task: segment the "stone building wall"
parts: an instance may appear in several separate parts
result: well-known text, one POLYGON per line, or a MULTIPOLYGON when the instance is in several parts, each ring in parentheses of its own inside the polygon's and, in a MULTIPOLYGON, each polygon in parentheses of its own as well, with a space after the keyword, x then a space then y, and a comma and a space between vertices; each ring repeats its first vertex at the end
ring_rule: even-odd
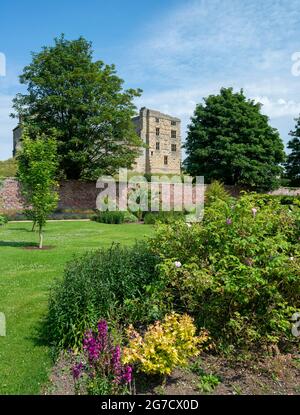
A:
POLYGON ((140 157, 137 158, 136 164, 133 170, 137 172, 153 174, 161 173, 170 174, 180 174, 181 170, 181 123, 180 119, 162 113, 158 111, 151 110, 146 108, 142 108, 138 117, 133 119, 137 132, 147 147, 142 149, 140 157))
POLYGON ((21 145, 22 129, 20 126, 20 124, 13 129, 13 157, 17 156, 16 155, 16 152, 20 149, 21 145))

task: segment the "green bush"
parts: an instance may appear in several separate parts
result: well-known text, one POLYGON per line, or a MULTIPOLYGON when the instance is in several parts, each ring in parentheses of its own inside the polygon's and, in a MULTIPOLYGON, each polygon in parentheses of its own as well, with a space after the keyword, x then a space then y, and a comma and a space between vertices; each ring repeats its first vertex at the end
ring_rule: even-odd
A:
POLYGON ((179 220, 184 220, 184 213, 179 211, 171 211, 169 212, 161 211, 159 212, 149 212, 145 214, 144 219, 144 223, 147 224, 166 223, 164 224, 172 223, 179 220))
POLYGON ((120 224, 124 223, 125 219, 125 212, 121 211, 98 211, 97 214, 92 217, 93 220, 100 223, 113 224, 120 224))
POLYGON ((0 226, 5 225, 6 224, 8 220, 6 216, 0 215, 0 226))
POLYGON ((129 248, 113 245, 107 250, 101 250, 87 254, 70 262, 66 268, 63 280, 56 283, 51 291, 46 329, 47 336, 54 345, 65 347, 73 347, 81 345, 82 336, 85 330, 97 323, 101 317, 122 324, 150 322, 163 315, 163 306, 159 302, 161 296, 154 297, 152 292, 156 293, 160 289, 153 289, 157 282, 155 269, 158 260, 157 256, 151 253, 145 243, 138 243, 134 246, 129 248))
POLYGON ((253 198, 257 200, 259 204, 260 203, 268 203, 272 201, 273 200, 277 201, 282 205, 294 205, 299 206, 300 204, 300 196, 284 195, 261 194, 253 194, 253 198))
POLYGON ((16 176, 17 168, 17 164, 15 159, 7 159, 9 160, 1 161, 0 162, 0 177, 14 177, 16 176))
POLYGON ((228 203, 230 202, 231 198, 230 194, 225 190, 224 185, 220 182, 216 180, 209 184, 205 192, 205 202, 206 206, 208 206, 216 200, 219 199, 224 201, 228 203))
POLYGON ((132 213, 128 211, 125 211, 124 214, 124 222, 127 223, 134 223, 138 221, 139 219, 132 213))
POLYGON ((203 223, 190 225, 179 223, 159 226, 155 237, 150 242, 154 252, 161 257, 162 262, 159 266, 160 276, 165 283, 165 298, 176 311, 189 313, 194 316, 199 326, 203 326, 209 330, 217 347, 224 350, 245 349, 271 344, 290 345, 296 338, 291 335, 291 317, 300 307, 300 251, 299 247, 300 231, 299 220, 300 216, 299 208, 281 205, 280 200, 245 194, 239 199, 229 203, 218 198, 206 208, 203 223))
POLYGON ((115 224, 130 223, 134 223, 138 221, 138 218, 133 213, 126 211, 98 211, 95 215, 91 216, 91 219, 95 221, 100 223, 115 224))

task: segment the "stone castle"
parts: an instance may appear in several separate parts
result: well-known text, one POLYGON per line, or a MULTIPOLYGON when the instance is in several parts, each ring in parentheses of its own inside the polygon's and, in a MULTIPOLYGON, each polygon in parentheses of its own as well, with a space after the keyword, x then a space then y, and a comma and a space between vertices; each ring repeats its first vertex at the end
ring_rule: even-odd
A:
MULTIPOLYGON (((135 166, 133 166, 133 170, 139 173, 158 174, 158 173, 171 174, 180 174, 181 170, 181 122, 179 118, 164 114, 158 111, 148 109, 144 107, 140 109, 140 114, 132 119, 138 134, 145 145, 136 161, 135 166)), ((15 156, 17 151, 20 147, 21 143, 22 130, 19 124, 13 131, 13 156, 15 156)))
POLYGON ((180 174, 181 168, 181 123, 180 119, 162 113, 158 111, 148 109, 144 107, 140 110, 139 116, 132 118, 138 134, 146 146, 141 152, 141 154, 137 159, 133 170, 137 172, 153 174, 161 173, 170 174, 180 174))

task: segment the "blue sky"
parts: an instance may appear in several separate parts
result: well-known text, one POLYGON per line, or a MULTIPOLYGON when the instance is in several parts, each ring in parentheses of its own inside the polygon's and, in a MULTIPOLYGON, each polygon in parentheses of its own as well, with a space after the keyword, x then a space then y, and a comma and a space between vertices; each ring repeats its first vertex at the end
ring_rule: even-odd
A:
POLYGON ((150 1, 124 0, 59 0, 44 2, 33 0, 2 0, 0 7, 0 53, 5 53, 7 64, 6 77, 0 77, 0 160, 10 157, 12 148, 12 130, 16 121, 9 118, 12 97, 23 88, 18 84, 18 77, 24 66, 30 62, 30 51, 39 51, 42 46, 51 44, 54 37, 63 32, 69 40, 82 35, 93 42, 95 57, 109 63, 115 63, 119 74, 126 82, 126 87, 141 87, 144 95, 136 101, 137 107, 146 106, 181 117, 183 124, 183 139, 187 124, 196 104, 209 94, 217 93, 221 86, 231 86, 237 89, 243 88, 247 96, 263 103, 263 112, 269 116, 271 125, 278 128, 284 141, 288 141, 288 132, 295 126, 294 118, 300 114, 300 77, 292 74, 292 55, 300 50, 300 0, 154 0, 150 1))

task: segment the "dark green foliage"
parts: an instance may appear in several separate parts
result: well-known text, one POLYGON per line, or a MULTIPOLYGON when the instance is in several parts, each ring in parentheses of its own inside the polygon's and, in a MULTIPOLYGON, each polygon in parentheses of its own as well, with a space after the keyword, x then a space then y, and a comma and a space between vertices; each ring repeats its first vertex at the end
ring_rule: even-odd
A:
POLYGON ((286 175, 290 182, 289 184, 292 186, 300 186, 300 117, 295 121, 297 121, 296 125, 295 130, 290 132, 290 134, 293 138, 289 141, 287 147, 291 150, 287 157, 287 161, 285 166, 286 168, 286 175))
POLYGON ((112 224, 120 224, 124 223, 125 219, 125 212, 121 211, 100 211, 95 215, 94 215, 92 219, 97 222, 101 223, 112 224))
POLYGON ((219 95, 211 95, 204 99, 204 104, 198 104, 191 120, 185 147, 186 148, 187 158, 184 163, 188 173, 194 176, 204 176, 207 183, 217 179, 228 185, 239 185, 254 189, 261 190, 276 188, 280 182, 278 178, 282 171, 280 165, 284 160, 283 144, 278 132, 268 124, 268 117, 261 114, 261 105, 246 98, 243 91, 234 94, 232 88, 222 88, 219 95))
POLYGON ((144 219, 144 223, 146 224, 167 223, 171 223, 175 221, 182 220, 184 220, 185 217, 183 212, 178 211, 171 211, 169 212, 162 211, 158 212, 149 212, 145 214, 144 219))
POLYGON ((100 211, 95 215, 94 215, 92 219, 97 222, 101 223, 112 224, 120 224, 124 223, 125 213, 126 212, 118 211, 100 211))
POLYGON ((114 65, 106 65, 101 61, 93 61, 93 53, 91 43, 82 38, 72 41, 67 41, 63 35, 55 41, 54 46, 44 47, 41 52, 33 54, 32 62, 25 67, 20 78, 20 83, 27 86, 27 93, 19 94, 15 97, 13 106, 16 114, 21 116, 23 122, 30 125, 30 133, 36 136, 36 131, 47 135, 51 129, 55 129, 58 136, 58 152, 60 167, 60 172, 70 179, 86 178, 97 179, 102 174, 114 174, 119 167, 130 167, 135 159, 141 142, 136 133, 131 119, 135 114, 134 98, 140 95, 141 91, 132 89, 123 90, 123 80, 117 76, 114 65))
POLYGON ((5 225, 8 221, 7 216, 3 215, 0 215, 0 226, 5 225))
POLYGON ((47 336, 54 344, 63 347, 69 347, 80 346, 83 332, 97 323, 100 318, 104 318, 127 325, 131 323, 141 323, 151 321, 163 312, 163 307, 159 307, 155 302, 159 300, 151 297, 151 286, 156 284, 156 275, 155 268, 158 258, 149 251, 145 243, 137 243, 134 247, 124 248, 118 245, 114 245, 108 250, 101 250, 87 254, 70 262, 66 268, 63 280, 56 283, 52 290, 49 306, 48 321, 46 326, 47 336))

